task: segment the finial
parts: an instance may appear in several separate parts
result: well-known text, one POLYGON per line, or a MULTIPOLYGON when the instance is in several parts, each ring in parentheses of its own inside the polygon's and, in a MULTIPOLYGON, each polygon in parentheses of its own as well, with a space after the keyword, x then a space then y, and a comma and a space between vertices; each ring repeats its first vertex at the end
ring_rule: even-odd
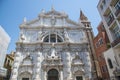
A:
POLYGON ((53 12, 54 10, 54 6, 52 4, 51 9, 53 12))
POLYGON ((26 17, 24 17, 23 21, 25 24, 27 20, 26 17))
POLYGON ((42 13, 46 12, 44 11, 46 10, 42 9, 42 13))

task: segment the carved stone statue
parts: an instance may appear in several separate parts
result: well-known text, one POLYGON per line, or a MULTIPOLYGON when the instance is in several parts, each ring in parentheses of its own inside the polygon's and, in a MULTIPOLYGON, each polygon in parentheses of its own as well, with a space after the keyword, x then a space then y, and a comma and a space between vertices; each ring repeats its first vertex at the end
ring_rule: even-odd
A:
POLYGON ((22 32, 20 35, 20 40, 22 41, 26 40, 25 36, 22 32))
POLYGON ((69 41, 69 39, 68 32, 64 29, 65 41, 69 41))

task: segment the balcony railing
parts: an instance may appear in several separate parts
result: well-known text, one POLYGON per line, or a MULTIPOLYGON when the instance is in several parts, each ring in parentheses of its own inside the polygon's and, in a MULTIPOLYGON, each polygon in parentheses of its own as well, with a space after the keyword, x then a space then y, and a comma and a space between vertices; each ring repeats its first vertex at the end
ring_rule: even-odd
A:
POLYGON ((6 76, 6 74, 7 70, 3 68, 0 68, 0 76, 6 76))
POLYGON ((119 9, 115 11, 115 15, 118 16, 120 13, 120 9, 119 9))
POLYGON ((120 76, 120 69, 117 69, 117 67, 113 73, 116 75, 114 76, 120 76))
POLYGON ((100 1, 102 2, 98 5, 103 7, 102 9, 101 7, 101 11, 103 14, 107 11, 106 10, 111 2, 113 0, 105 0, 106 2, 106 4, 104 4, 103 5, 102 0, 100 1))
POLYGON ((109 27, 114 20, 114 17, 111 17, 109 21, 107 23, 109 27))
POLYGON ((111 43, 112 47, 113 47, 120 43, 120 37, 117 38, 111 43))

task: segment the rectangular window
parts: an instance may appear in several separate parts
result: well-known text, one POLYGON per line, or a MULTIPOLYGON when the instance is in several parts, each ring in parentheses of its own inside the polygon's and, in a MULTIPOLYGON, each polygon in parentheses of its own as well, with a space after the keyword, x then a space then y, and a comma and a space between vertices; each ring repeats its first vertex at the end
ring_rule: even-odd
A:
POLYGON ((106 17, 106 21, 108 25, 109 27, 111 23, 112 23, 114 19, 114 17, 112 13, 109 13, 106 17))
POLYGON ((103 32, 105 29, 103 23, 101 29, 103 32))
POLYGON ((103 39, 101 37, 99 40, 99 45, 102 45, 103 43, 103 39))
POLYGON ((101 10, 103 10, 103 9, 106 4, 106 0, 103 0, 100 6, 101 10))
POLYGON ((115 6, 115 15, 117 16, 120 12, 120 0, 119 0, 115 6))
POLYGON ((100 7, 102 11, 103 9, 103 5, 101 3, 100 7))
POLYGON ((109 68, 112 69, 113 67, 113 65, 111 59, 108 59, 109 68))
POLYGON ((106 4, 106 0, 103 0, 102 4, 103 3, 104 6, 106 4))
POLYGON ((98 41, 98 43, 97 41, 95 45, 96 47, 97 48, 101 45, 103 44, 103 39, 101 37, 98 41))
POLYGON ((7 65, 8 66, 10 66, 10 60, 8 58, 7 65))
POLYGON ((116 25, 112 30, 113 36, 115 39, 120 38, 120 30, 118 26, 116 25))

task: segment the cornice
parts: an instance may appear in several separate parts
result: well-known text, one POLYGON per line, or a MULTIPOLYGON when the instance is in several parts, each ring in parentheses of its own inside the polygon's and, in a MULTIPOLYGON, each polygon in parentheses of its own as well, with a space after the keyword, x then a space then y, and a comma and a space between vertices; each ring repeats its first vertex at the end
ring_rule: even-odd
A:
POLYGON ((52 28, 57 29, 65 29, 63 28, 70 30, 74 30, 83 29, 87 29, 84 27, 79 27, 69 26, 65 25, 67 26, 46 26, 42 25, 33 27, 25 25, 21 27, 20 28, 20 29, 24 29, 33 30, 46 29, 54 29, 52 28))
MULTIPOLYGON (((53 44, 39 44, 35 45, 31 44, 22 44, 23 47, 22 48, 20 43, 19 45, 17 45, 16 49, 17 51, 28 52, 39 52, 40 51, 45 52, 50 50, 52 45, 53 44)), ((55 48, 59 51, 58 52, 60 51, 69 52, 81 51, 85 51, 88 47, 87 48, 88 44, 87 43, 81 44, 71 44, 65 43, 67 44, 63 43, 61 44, 55 44, 55 48)))
MULTIPOLYGON (((53 43, 42 42, 36 41, 38 42, 16 42, 16 45, 52 45, 53 43)), ((67 42, 62 42, 58 43, 54 43, 54 45, 81 45, 88 44, 88 42, 75 43, 67 42)))

